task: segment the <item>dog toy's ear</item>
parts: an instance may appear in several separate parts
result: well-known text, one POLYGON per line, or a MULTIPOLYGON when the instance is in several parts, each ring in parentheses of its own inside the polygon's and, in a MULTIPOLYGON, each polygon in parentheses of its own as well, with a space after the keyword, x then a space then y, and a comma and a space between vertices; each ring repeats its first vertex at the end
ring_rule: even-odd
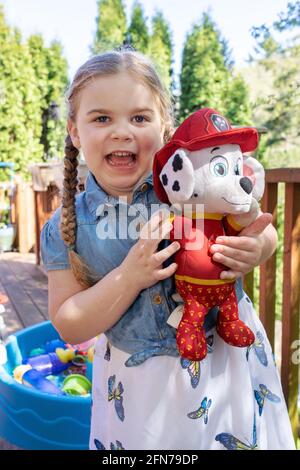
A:
POLYGON ((187 152, 183 149, 178 149, 173 153, 164 166, 159 176, 161 182, 170 202, 173 203, 181 203, 189 199, 193 194, 195 182, 194 173, 194 169, 187 152))
POLYGON ((265 183, 265 172, 263 167, 258 160, 252 157, 243 155, 243 176, 247 176, 251 179, 253 186, 252 194, 255 199, 259 201, 263 195, 264 191, 265 183))

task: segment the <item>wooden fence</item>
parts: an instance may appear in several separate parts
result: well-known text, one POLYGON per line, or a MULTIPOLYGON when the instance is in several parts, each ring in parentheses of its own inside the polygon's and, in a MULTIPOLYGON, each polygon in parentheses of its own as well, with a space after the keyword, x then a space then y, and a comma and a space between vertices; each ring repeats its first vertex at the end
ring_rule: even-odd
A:
MULTIPOLYGON (((273 223, 277 228, 278 202, 278 183, 284 183, 284 231, 283 254, 283 275, 282 288, 277 290, 282 292, 281 345, 281 379, 295 438, 296 437, 299 420, 297 406, 299 390, 299 372, 300 352, 299 329, 300 301, 300 168, 282 168, 278 169, 271 169, 266 171, 266 186, 262 203, 262 210, 273 214, 273 223)), ((276 294, 276 252, 265 264, 260 267, 259 300, 259 314, 265 328, 273 350, 275 342, 275 314, 276 294)), ((253 272, 246 277, 245 288, 251 297, 253 294, 253 272)))
MULTIPOLYGON (((277 226, 278 194, 278 184, 283 182, 285 186, 284 207, 285 205, 284 220, 283 280, 282 287, 282 324, 281 378, 284 393, 287 403, 295 437, 297 433, 298 419, 297 401, 298 397, 298 383, 300 348, 299 333, 300 291, 300 168, 294 168, 285 169, 266 170, 266 187, 262 203, 262 210, 273 214, 273 224, 277 226)), ((276 291, 276 253, 260 268, 259 305, 260 317, 265 327, 273 349, 275 341, 275 313, 276 291)), ((47 191, 34 191, 35 211, 35 248, 37 264, 40 264, 40 232, 43 225, 50 217, 60 203, 59 189, 54 185, 50 184, 47 191)), ((245 288, 251 297, 253 293, 253 273, 245 277, 245 288)))

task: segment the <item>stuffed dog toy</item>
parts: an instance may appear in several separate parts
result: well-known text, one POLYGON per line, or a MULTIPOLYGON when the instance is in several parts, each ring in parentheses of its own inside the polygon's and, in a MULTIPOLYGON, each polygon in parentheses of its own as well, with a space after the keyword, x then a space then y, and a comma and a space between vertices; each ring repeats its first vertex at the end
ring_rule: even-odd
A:
POLYGON ((229 345, 240 347, 249 347, 254 341, 254 334, 244 322, 239 319, 235 285, 235 280, 220 280, 220 273, 228 268, 212 260, 210 248, 218 236, 227 235, 236 235, 256 218, 259 210, 258 201, 262 196, 264 189, 264 168, 255 158, 242 154, 255 150, 258 145, 258 131, 252 127, 232 128, 227 119, 214 109, 206 108, 197 111, 188 117, 177 129, 171 141, 167 144, 155 155, 153 171, 154 188, 160 200, 175 207, 170 239, 179 241, 181 247, 174 257, 178 266, 175 276, 176 289, 184 301, 183 315, 178 327, 176 338, 178 349, 181 356, 193 361, 200 361, 207 355, 207 348, 204 326, 204 317, 213 306, 219 307, 216 329, 220 337, 229 345))

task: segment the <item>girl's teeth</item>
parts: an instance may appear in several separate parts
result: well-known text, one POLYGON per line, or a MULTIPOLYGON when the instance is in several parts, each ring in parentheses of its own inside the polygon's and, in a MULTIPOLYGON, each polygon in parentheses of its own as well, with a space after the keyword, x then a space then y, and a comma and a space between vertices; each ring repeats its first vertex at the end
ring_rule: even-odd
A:
POLYGON ((130 152, 114 152, 109 155, 116 156, 121 156, 119 157, 131 156, 134 154, 130 152))
POLYGON ((114 152, 107 156, 107 159, 109 163, 113 166, 118 167, 130 167, 134 165, 135 161, 135 156, 133 153, 125 152, 114 152))

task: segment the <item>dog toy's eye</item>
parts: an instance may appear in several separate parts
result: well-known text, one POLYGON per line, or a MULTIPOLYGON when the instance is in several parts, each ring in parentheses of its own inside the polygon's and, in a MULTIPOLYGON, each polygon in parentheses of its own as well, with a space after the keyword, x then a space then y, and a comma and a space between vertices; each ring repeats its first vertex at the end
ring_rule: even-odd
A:
POLYGON ((210 171, 213 176, 222 177, 226 176, 228 173, 228 164, 227 160, 223 156, 219 155, 214 157, 213 158, 210 163, 210 171))
POLYGON ((216 164, 215 164, 213 169, 214 171, 215 176, 226 176, 227 174, 227 168, 225 164, 220 162, 216 164))
POLYGON ((234 174, 237 175, 242 175, 242 164, 241 159, 238 159, 237 163, 235 165, 234 170, 234 174))

